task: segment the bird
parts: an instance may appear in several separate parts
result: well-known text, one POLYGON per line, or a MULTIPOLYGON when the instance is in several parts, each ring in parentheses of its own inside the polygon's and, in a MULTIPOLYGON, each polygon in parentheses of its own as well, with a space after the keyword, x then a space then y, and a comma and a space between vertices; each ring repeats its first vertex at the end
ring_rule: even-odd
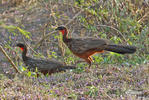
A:
POLYGON ((74 69, 77 67, 73 66, 65 65, 61 62, 54 60, 37 59, 36 59, 26 56, 27 52, 27 46, 25 44, 21 43, 17 43, 16 46, 17 47, 19 47, 20 48, 22 52, 22 56, 23 62, 24 62, 27 67, 28 65, 29 70, 31 70, 35 71, 36 67, 37 68, 39 72, 43 73, 44 75, 49 74, 55 73, 57 72, 66 71, 68 69, 74 69))
POLYGON ((60 26, 55 29, 56 30, 58 30, 61 34, 62 32, 63 37, 63 41, 67 46, 73 54, 85 60, 89 65, 89 67, 91 66, 93 59, 92 60, 92 55, 96 54, 97 53, 104 53, 104 51, 109 51, 121 54, 131 54, 135 52, 136 52, 136 47, 134 46, 128 45, 116 44, 112 44, 111 41, 110 41, 106 39, 102 39, 90 37, 78 38, 68 38, 68 31, 66 27, 64 26, 60 26))

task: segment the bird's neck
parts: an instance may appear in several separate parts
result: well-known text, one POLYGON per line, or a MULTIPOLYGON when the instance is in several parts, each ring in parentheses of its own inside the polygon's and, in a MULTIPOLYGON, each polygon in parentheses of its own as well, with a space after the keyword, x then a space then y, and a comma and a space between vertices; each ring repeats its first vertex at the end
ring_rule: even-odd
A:
POLYGON ((26 61, 27 59, 27 55, 26 57, 27 52, 27 48, 25 48, 27 47, 23 48, 22 57, 23 61, 26 61))
POLYGON ((69 41, 68 34, 67 30, 63 30, 62 32, 63 36, 63 40, 64 42, 68 42, 69 41))

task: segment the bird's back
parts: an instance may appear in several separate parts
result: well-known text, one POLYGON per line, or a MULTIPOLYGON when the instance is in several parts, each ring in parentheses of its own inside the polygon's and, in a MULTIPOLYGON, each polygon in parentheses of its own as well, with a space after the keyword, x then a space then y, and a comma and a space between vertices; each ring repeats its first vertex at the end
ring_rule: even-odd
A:
POLYGON ((39 59, 35 59, 28 57, 29 58, 25 61, 24 62, 28 67, 29 69, 34 70, 37 68, 39 71, 47 71, 56 72, 63 71, 70 68, 69 67, 71 68, 69 69, 73 69, 76 67, 73 67, 67 66, 62 63, 55 60, 47 60, 39 59))
POLYGON ((108 40, 103 39, 91 38, 72 38, 70 42, 66 43, 66 44, 68 47, 72 52, 80 54, 85 52, 89 50, 96 49, 104 48, 102 47, 106 45, 109 43, 108 40))

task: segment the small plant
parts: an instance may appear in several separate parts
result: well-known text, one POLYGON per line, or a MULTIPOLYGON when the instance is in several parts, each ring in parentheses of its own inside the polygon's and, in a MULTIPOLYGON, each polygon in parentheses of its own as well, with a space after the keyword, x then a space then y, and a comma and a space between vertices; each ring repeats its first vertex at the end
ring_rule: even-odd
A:
POLYGON ((86 92, 84 93, 88 95, 89 95, 89 96, 94 98, 95 97, 98 95, 98 89, 94 86, 89 86, 86 88, 90 89, 86 92))

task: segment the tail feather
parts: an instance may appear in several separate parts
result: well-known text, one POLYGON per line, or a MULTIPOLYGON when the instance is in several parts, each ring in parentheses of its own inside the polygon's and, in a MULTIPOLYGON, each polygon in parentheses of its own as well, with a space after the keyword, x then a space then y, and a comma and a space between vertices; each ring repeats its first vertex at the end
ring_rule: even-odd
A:
POLYGON ((76 69, 76 67, 74 66, 65 66, 58 68, 59 71, 63 71, 71 69, 76 69))
POLYGON ((105 50, 115 52, 121 54, 126 54, 129 53, 127 54, 134 53, 136 51, 136 47, 135 46, 123 45, 108 45, 105 49, 105 50))

